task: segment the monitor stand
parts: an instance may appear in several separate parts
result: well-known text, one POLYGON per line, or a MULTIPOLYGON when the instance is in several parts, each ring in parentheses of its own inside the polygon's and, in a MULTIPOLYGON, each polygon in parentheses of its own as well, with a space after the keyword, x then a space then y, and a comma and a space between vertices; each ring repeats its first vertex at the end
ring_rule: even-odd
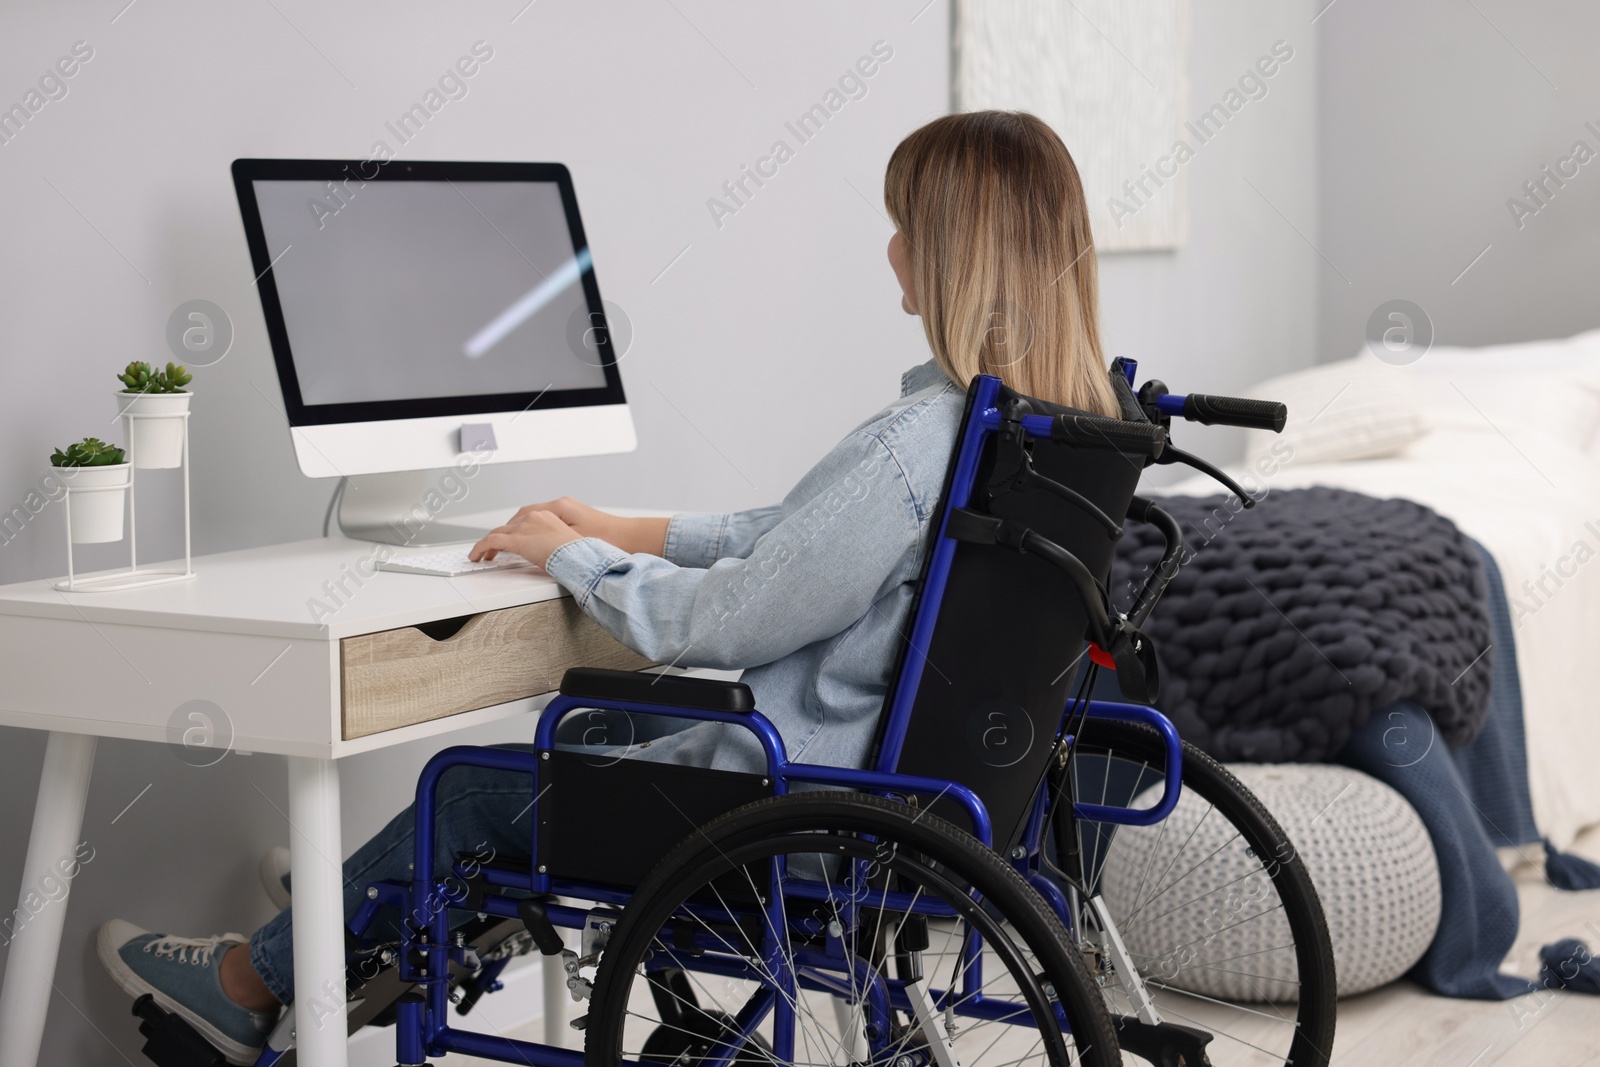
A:
POLYGON ((347 478, 340 498, 338 519, 341 532, 348 538, 395 545, 417 547, 477 541, 488 532, 488 528, 459 525, 438 521, 437 516, 451 500, 440 482, 442 474, 459 472, 448 469, 444 471, 416 471, 352 476, 347 478))

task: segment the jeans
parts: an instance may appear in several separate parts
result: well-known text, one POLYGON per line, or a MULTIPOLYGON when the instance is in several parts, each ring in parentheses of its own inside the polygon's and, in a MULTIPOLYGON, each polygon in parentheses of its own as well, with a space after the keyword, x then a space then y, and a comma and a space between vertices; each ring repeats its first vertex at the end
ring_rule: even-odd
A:
MULTIPOLYGON (((531 863, 533 782, 529 774, 466 766, 454 768, 440 778, 436 795, 436 837, 434 865, 436 877, 445 877, 459 854, 468 853, 480 864, 491 860, 531 863)), ((553 746, 560 750, 705 765, 715 744, 687 744, 694 721, 659 715, 636 715, 590 709, 568 715, 557 728, 553 746)), ((415 830, 414 806, 409 806, 343 863, 344 912, 347 923, 366 900, 366 888, 375 881, 411 881, 415 830)), ((271 992, 284 1005, 293 1001, 292 908, 287 908, 250 937, 250 963, 271 992)), ((393 908, 380 909, 366 933, 366 940, 379 943, 400 940, 401 913, 393 908)), ((534 752, 536 747, 527 743, 493 746, 511 751, 534 752)), ((470 918, 471 912, 454 912, 451 925, 470 918)))
MULTIPOLYGON (((527 774, 461 766, 448 772, 440 779, 437 796, 435 873, 443 877, 459 853, 470 853, 480 861, 494 860, 531 862, 533 779, 527 774)), ((375 881, 411 881, 415 828, 413 807, 406 808, 343 863, 344 907, 347 921, 366 900, 366 887, 375 881)), ((293 1002, 292 908, 285 909, 250 938, 250 963, 274 996, 284 1005, 293 1002)), ((367 935, 368 940, 382 942, 400 939, 401 914, 394 908, 381 909, 367 935)), ((515 744, 496 747, 520 751, 534 751, 533 745, 515 744)))

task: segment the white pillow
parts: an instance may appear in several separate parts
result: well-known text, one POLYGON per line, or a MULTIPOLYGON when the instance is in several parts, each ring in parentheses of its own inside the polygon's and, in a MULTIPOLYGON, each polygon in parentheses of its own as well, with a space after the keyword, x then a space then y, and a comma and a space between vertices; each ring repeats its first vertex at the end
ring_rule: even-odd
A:
POLYGON ((1600 329, 1566 338, 1477 347, 1434 346, 1413 364, 1397 366, 1381 361, 1364 349, 1354 358, 1271 379, 1250 389, 1247 396, 1284 401, 1290 408, 1289 422, 1282 437, 1255 430, 1247 437, 1246 458, 1252 464, 1270 451, 1282 462, 1286 445, 1299 463, 1324 463, 1387 456, 1402 452, 1431 432, 1440 439, 1425 446, 1427 451, 1450 450, 1463 434, 1495 438, 1499 445, 1525 451, 1550 447, 1573 450, 1600 460, 1600 329))
POLYGON ((1429 425, 1438 431, 1465 432, 1502 437, 1523 449, 1551 444, 1584 452, 1600 443, 1600 334, 1590 333, 1570 338, 1468 348, 1436 345, 1414 364, 1391 368, 1367 354, 1357 361, 1393 371, 1392 381, 1415 398, 1425 412, 1429 425))
POLYGON ((1245 463, 1252 466, 1272 455, 1278 462, 1329 463, 1385 456, 1397 453, 1430 431, 1423 404, 1395 368, 1375 360, 1356 359, 1326 364, 1264 381, 1247 391, 1247 397, 1283 402, 1288 408, 1288 420, 1281 436, 1265 431, 1248 431, 1245 463), (1284 455, 1285 446, 1292 451, 1292 456, 1284 455))

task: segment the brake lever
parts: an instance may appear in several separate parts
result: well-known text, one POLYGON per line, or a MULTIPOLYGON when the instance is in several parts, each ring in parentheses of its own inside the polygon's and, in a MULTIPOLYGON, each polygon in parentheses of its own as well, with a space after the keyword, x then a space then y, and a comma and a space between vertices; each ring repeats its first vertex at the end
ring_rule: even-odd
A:
POLYGON ((1243 507, 1248 509, 1255 506, 1256 500, 1238 483, 1223 471, 1214 465, 1173 445, 1169 437, 1161 456, 1153 462, 1160 464, 1183 463, 1219 482, 1240 498, 1243 507))

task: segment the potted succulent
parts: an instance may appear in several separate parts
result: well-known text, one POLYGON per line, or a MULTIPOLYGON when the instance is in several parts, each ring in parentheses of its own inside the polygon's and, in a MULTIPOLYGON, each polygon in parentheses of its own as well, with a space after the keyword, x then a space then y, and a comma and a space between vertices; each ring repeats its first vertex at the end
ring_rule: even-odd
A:
POLYGON ((191 373, 181 365, 169 361, 165 368, 152 368, 149 363, 130 362, 124 372, 117 376, 125 387, 116 394, 120 411, 127 427, 134 464, 139 469, 158 469, 179 467, 183 459, 184 420, 180 418, 132 418, 133 415, 179 415, 188 411, 191 394, 183 388, 193 379, 191 373))
POLYGON ((64 450, 56 449, 51 456, 51 463, 61 481, 71 490, 94 490, 74 492, 68 506, 71 541, 78 544, 113 542, 123 539, 124 502, 131 479, 131 464, 126 462, 124 450, 89 436, 64 450))

